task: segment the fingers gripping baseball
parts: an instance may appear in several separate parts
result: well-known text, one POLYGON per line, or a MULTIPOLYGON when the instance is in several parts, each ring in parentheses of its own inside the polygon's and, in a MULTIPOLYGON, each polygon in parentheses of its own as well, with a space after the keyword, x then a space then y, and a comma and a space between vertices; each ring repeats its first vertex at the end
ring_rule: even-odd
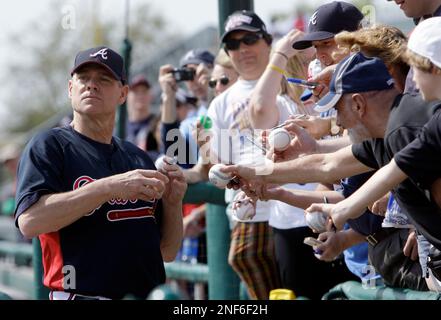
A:
POLYGON ((122 199, 139 199, 148 201, 161 198, 165 188, 165 184, 168 183, 168 178, 164 175, 154 170, 134 170, 111 177, 112 181, 111 182, 112 197, 122 199))

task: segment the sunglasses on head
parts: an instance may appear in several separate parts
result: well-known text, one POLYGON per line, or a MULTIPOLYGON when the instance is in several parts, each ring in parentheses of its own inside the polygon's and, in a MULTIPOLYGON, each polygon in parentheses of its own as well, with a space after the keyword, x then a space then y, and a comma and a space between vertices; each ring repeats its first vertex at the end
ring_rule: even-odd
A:
POLYGON ((229 79, 227 76, 222 76, 221 78, 217 79, 213 79, 209 80, 208 84, 210 88, 215 88, 219 80, 219 82, 224 86, 228 84, 230 80, 229 79))
POLYGON ((263 38, 263 34, 259 33, 249 33, 239 39, 227 39, 225 42, 225 48, 230 51, 231 50, 235 50, 239 49, 241 41, 242 42, 247 46, 253 45, 263 38))

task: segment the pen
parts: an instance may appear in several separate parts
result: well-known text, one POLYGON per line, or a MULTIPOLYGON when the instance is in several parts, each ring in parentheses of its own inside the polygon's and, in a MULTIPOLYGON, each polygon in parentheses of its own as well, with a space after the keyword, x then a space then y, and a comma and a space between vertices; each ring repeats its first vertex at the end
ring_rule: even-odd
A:
MULTIPOLYGON (((287 124, 284 122, 280 124, 269 129, 267 130, 271 131, 275 129, 281 128, 285 126, 287 124)), ((295 119, 300 119, 309 117, 307 116, 309 115, 302 114, 298 115, 295 115, 295 119)))
POLYGON ((265 147, 259 145, 254 141, 247 136, 244 136, 247 140, 251 142, 252 144, 260 149, 264 152, 266 152, 264 153, 268 152, 268 150, 264 148, 265 147))
POLYGON ((287 81, 293 84, 305 87, 311 89, 313 89, 319 85, 318 83, 313 82, 309 82, 305 80, 296 78, 286 78, 287 81))

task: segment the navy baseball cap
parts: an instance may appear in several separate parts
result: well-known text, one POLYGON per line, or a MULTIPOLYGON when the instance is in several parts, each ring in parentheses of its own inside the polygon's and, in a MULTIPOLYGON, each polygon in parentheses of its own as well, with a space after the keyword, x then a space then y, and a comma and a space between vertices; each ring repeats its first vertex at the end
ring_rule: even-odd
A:
POLYGON ((329 93, 316 103, 315 111, 320 112, 324 112, 334 107, 343 95, 343 94, 385 90, 391 89, 394 85, 394 81, 382 60, 374 57, 370 58, 365 56, 361 53, 357 53, 347 57, 338 64, 331 80, 329 88, 329 93))
POLYGON ((215 58, 213 54, 207 50, 203 49, 194 49, 189 51, 181 58, 180 62, 180 66, 183 67, 187 66, 189 64, 194 64, 198 65, 202 63, 210 65, 213 65, 214 61, 215 58))
POLYGON ((361 21, 364 17, 362 13, 352 4, 340 1, 333 1, 333 2, 320 6, 313 14, 309 20, 307 33, 299 40, 293 43, 293 48, 299 50, 305 49, 312 46, 312 41, 317 41, 331 38, 342 31, 354 31, 358 29, 361 21))
POLYGON ((146 77, 142 74, 140 74, 135 76, 129 81, 129 85, 130 89, 132 89, 140 85, 142 85, 149 89, 152 87, 146 77))
POLYGON ((92 48, 82 51, 77 54, 75 58, 74 66, 71 72, 71 76, 81 67, 87 64, 93 63, 98 64, 106 68, 114 77, 116 79, 124 84, 127 83, 124 61, 122 57, 118 53, 113 50, 109 48, 104 46, 99 46, 101 47, 92 48))
POLYGON ((311 98, 313 94, 313 92, 309 89, 305 89, 301 95, 300 98, 300 100, 304 102, 311 98))
POLYGON ((251 11, 244 10, 240 11, 237 11, 230 15, 227 19, 225 23, 224 33, 221 38, 221 42, 225 42, 227 36, 234 31, 247 31, 255 33, 260 32, 264 34, 268 34, 267 29, 265 24, 257 14, 251 11))

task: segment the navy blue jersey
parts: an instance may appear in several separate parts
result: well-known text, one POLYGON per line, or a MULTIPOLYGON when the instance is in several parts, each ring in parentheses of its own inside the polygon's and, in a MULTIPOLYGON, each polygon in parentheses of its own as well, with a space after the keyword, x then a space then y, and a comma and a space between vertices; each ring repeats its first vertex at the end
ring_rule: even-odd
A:
MULTIPOLYGON (((380 229, 384 217, 374 214, 370 211, 367 208, 362 215, 357 218, 353 219, 349 219, 347 222, 352 229, 365 236, 367 236, 376 232, 380 229)), ((374 171, 371 171, 343 179, 341 182, 341 186, 343 187, 342 193, 345 198, 347 198, 351 195, 369 179, 374 173, 374 171)))
MULTIPOLYGON (((112 199, 70 225, 63 228, 56 232, 40 235, 44 272, 44 285, 53 290, 60 290, 88 295, 96 295, 119 299, 128 293, 141 298, 146 297, 151 289, 165 281, 165 273, 160 248, 160 225, 162 206, 160 201, 148 202, 136 200, 112 199), (72 266, 75 273, 75 288, 63 288, 63 277, 69 272, 71 277, 72 266)), ((150 158, 140 149, 130 143, 113 138, 111 144, 103 144, 83 136, 69 126, 62 128, 55 128, 34 137, 24 150, 19 164, 16 200, 17 205, 15 215, 16 223, 19 216, 44 195, 72 191, 98 179, 136 169, 156 169, 150 158)))

